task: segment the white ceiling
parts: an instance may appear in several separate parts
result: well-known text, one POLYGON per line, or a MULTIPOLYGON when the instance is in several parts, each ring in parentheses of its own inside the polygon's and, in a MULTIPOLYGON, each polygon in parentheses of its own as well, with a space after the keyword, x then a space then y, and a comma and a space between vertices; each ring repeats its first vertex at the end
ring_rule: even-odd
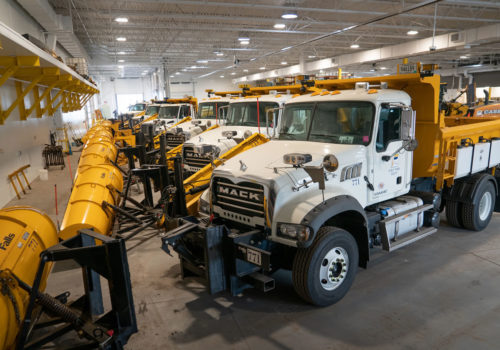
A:
MULTIPOLYGON (((189 79, 214 72, 235 78, 261 72, 260 67, 270 70, 298 64, 301 55, 306 62, 389 46, 429 37, 500 23, 500 0, 469 1, 465 0, 442 0, 407 12, 403 11, 415 5, 433 2, 424 0, 255 0, 251 2, 236 0, 48 0, 57 14, 72 15, 74 31, 91 58, 90 72, 94 75, 136 77, 146 71, 150 73, 165 63, 169 72, 177 79, 189 79), (298 13, 298 19, 283 20, 280 15, 291 8, 298 13), (249 45, 240 45, 239 36, 250 37, 249 45), (128 23, 116 23, 116 17, 128 17, 128 23), (281 22, 287 26, 280 31, 272 26, 281 22), (411 30, 419 31, 417 35, 411 36, 406 33, 411 30), (365 23, 384 16, 388 17, 369 24, 365 23), (116 41, 117 37, 126 37, 126 42, 116 41), (359 48, 351 48, 351 44, 358 44, 359 48), (214 52, 221 52, 224 56, 217 56, 214 52), (308 42, 321 36, 325 38, 308 42), (294 45, 290 50, 280 50, 294 45), (434 16, 437 5, 435 28, 434 16), (335 31, 339 33, 326 36, 335 31), (341 31, 352 26, 357 27, 341 31)), ((445 68, 473 64, 481 61, 495 64, 500 57, 500 33, 495 40, 433 53, 429 59, 445 68)), ((368 65, 359 63, 359 67, 349 69, 369 70, 368 65)))

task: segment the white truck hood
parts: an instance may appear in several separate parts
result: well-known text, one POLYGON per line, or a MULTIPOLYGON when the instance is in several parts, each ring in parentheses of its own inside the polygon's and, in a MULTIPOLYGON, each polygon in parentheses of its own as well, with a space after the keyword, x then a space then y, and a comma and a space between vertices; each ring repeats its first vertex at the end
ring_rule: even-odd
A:
MULTIPOLYGON (((233 147, 238 143, 233 139, 243 139, 246 131, 250 131, 252 134, 258 132, 258 127, 238 126, 220 126, 220 127, 197 136, 191 138, 187 140, 185 144, 194 145, 204 145, 208 144, 217 146, 220 150, 220 154, 224 153, 233 147), (221 134, 225 131, 236 131, 236 135, 231 140, 221 134)), ((265 133, 265 129, 261 128, 261 132, 265 133)))
POLYGON ((366 151, 364 146, 358 145, 350 145, 312 142, 304 141, 273 140, 264 144, 249 150, 225 162, 224 165, 214 170, 213 174, 216 175, 246 178, 254 181, 257 180, 268 183, 272 180, 282 177, 287 180, 291 185, 295 185, 300 181, 309 177, 303 169, 295 168, 283 162, 283 155, 291 153, 307 153, 312 155, 312 161, 306 165, 320 165, 325 155, 332 154, 336 156, 339 162, 338 170, 334 173, 339 173, 343 166, 351 164, 364 158, 366 151))

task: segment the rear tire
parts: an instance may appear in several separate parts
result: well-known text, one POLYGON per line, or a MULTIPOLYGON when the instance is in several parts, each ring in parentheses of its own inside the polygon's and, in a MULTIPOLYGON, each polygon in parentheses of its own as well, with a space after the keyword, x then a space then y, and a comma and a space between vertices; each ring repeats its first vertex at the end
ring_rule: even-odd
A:
POLYGON ((343 298, 350 288, 354 280, 357 271, 359 259, 359 254, 356 241, 352 235, 345 230, 335 227, 326 226, 321 228, 318 232, 314 241, 309 248, 299 248, 295 256, 292 271, 292 275, 294 287, 298 295, 303 299, 308 302, 318 306, 325 306, 333 304, 343 298))
POLYGON ((449 225, 461 228, 462 227, 463 227, 461 216, 462 208, 462 203, 450 200, 446 200, 446 214, 447 220, 449 225))
POLYGON ((490 222, 495 205, 496 193, 495 187, 491 181, 484 181, 477 189, 472 203, 463 203, 461 212, 463 220, 463 226, 469 230, 480 231, 484 229, 490 222))

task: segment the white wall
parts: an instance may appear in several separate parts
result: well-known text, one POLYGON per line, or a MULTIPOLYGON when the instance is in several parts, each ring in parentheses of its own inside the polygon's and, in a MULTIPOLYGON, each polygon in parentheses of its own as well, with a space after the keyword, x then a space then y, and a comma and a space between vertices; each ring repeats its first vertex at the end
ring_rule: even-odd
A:
POLYGON ((171 96, 169 97, 176 98, 181 98, 186 95, 195 97, 199 99, 206 98, 207 94, 205 90, 210 89, 217 91, 228 91, 239 90, 237 85, 232 83, 231 79, 222 78, 216 77, 208 77, 210 78, 198 79, 193 81, 178 79, 173 79, 173 82, 190 82, 187 84, 180 84, 170 83, 171 96))
MULTIPOLYGON (((8 179, 8 174, 29 163, 30 167, 25 172, 30 183, 39 175, 39 170, 43 168, 42 151, 45 144, 49 143, 49 132, 55 130, 65 122, 74 123, 76 129, 84 128, 85 112, 83 111, 70 113, 63 116, 59 110, 53 118, 46 115, 37 119, 34 111, 26 121, 20 121, 18 109, 16 107, 0 129, 0 207, 4 206, 15 197, 15 193, 8 179)), ((44 42, 43 30, 20 6, 15 0, 0 0, 0 21, 11 27, 20 34, 27 33, 44 42)), ((16 98, 15 83, 9 79, 0 89, 0 99, 3 109, 6 110, 16 98)), ((33 104, 32 92, 25 97, 26 110, 33 104)), ((66 54, 58 48, 56 52, 63 56, 66 54)), ((43 93, 42 87, 39 93, 43 93)))

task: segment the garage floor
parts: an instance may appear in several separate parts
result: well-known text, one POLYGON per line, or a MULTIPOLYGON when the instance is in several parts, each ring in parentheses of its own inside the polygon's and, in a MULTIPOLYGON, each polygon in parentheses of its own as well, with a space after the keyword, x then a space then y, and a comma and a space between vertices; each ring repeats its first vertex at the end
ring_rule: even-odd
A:
MULTIPOLYGON (((499 349, 500 339, 500 215, 495 214, 488 228, 476 233, 449 227, 443 218, 442 226, 437 233, 391 254, 376 253, 366 270, 360 269, 351 290, 341 302, 328 308, 316 308, 305 303, 294 294, 290 273, 283 272, 275 274, 277 288, 266 294, 249 289, 237 298, 225 293, 215 296, 208 295, 201 283, 193 279, 181 280, 178 260, 165 254, 160 248, 160 239, 156 237, 146 240, 140 237, 127 243, 129 247, 138 245, 128 253, 139 332, 131 337, 127 349, 362 349, 499 349)), ((54 183, 58 185, 60 222, 71 190, 68 168, 61 170, 55 168, 49 172, 49 181, 36 180, 32 185, 32 190, 20 200, 14 200, 8 205, 29 204, 44 210, 55 220, 53 199, 54 183)), ((64 266, 57 266, 49 279, 48 292, 53 294, 74 289, 75 283, 82 283, 78 270, 69 270, 64 266)), ((76 168, 79 152, 71 157, 73 173, 76 168)))

